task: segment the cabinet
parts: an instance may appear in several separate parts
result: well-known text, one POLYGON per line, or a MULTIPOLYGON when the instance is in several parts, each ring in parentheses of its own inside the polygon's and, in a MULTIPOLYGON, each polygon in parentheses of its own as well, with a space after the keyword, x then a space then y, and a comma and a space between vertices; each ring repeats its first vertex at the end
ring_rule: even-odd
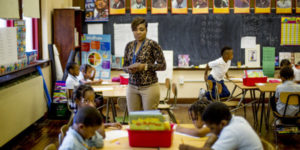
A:
POLYGON ((54 9, 53 16, 53 41, 57 48, 60 55, 60 59, 62 66, 63 69, 65 69, 68 59, 71 50, 76 50, 80 51, 81 42, 82 30, 82 26, 84 19, 84 13, 82 10, 70 9, 54 9))

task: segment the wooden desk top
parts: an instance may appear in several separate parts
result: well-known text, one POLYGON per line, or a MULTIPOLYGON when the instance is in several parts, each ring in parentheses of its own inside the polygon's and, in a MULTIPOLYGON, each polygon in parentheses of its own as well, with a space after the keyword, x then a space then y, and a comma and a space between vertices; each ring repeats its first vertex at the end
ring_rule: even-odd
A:
POLYGON ((282 84, 280 83, 256 83, 256 87, 262 92, 275 92, 278 85, 282 84))
POLYGON ((96 86, 92 86, 95 92, 102 92, 103 97, 111 97, 109 98, 116 97, 126 97, 126 93, 127 87, 126 85, 110 85, 112 86, 104 85, 98 85, 96 86))
POLYGON ((242 83, 235 83, 235 82, 233 83, 241 89, 246 90, 252 90, 259 89, 255 86, 246 86, 242 83))
MULTIPOLYGON (((186 144, 198 147, 202 147, 205 143, 207 139, 207 137, 199 138, 195 138, 177 134, 173 133, 173 139, 171 147, 167 148, 159 148, 161 150, 173 150, 178 149, 180 144, 182 144, 182 141, 186 144)), ((150 148, 134 147, 130 147, 129 144, 128 137, 123 137, 118 139, 109 141, 105 140, 104 141, 104 147, 100 150, 157 150, 158 148, 150 148)), ((190 128, 194 127, 193 124, 183 124, 179 126, 181 126, 190 128)), ((109 131, 111 129, 106 129, 106 131, 109 131)))

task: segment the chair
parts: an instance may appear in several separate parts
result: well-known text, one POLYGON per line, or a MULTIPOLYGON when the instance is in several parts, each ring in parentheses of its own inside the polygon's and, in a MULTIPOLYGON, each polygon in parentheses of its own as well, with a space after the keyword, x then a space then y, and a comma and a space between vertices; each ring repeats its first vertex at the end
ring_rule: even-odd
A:
POLYGON ((164 99, 160 100, 160 102, 158 103, 162 104, 166 104, 170 99, 170 95, 171 87, 170 80, 171 79, 167 78, 165 80, 165 86, 167 89, 166 97, 164 99))
POLYGON ((216 82, 215 93, 212 92, 213 86, 213 81, 211 80, 206 80, 207 91, 209 92, 209 95, 213 102, 214 101, 220 102, 220 101, 227 105, 229 107, 234 107, 238 106, 238 103, 240 102, 236 101, 225 101, 228 100, 229 97, 225 97, 221 98, 219 96, 222 92, 222 85, 220 83, 216 82), (215 95, 215 98, 212 96, 215 95))
MULTIPOLYGON (((288 105, 298 105, 300 109, 300 93, 300 92, 281 92, 280 95, 280 100, 285 106, 284 111, 282 116, 277 110, 276 107, 272 107, 272 111, 275 119, 274 120, 273 125, 276 143, 277 146, 278 134, 299 134, 300 132, 299 130, 300 126, 299 122, 298 122, 300 118, 300 110, 293 116, 290 116, 286 115, 286 112, 288 105)), ((269 102, 275 104, 275 98, 272 98, 270 100, 273 102, 269 102)))
POLYGON ((59 145, 61 145, 63 140, 66 135, 66 133, 69 127, 68 124, 66 124, 62 126, 60 130, 61 133, 59 135, 59 145))
POLYGON ((172 104, 170 105, 166 103, 164 104, 160 104, 158 105, 158 109, 162 111, 163 110, 168 112, 168 114, 170 117, 172 121, 172 122, 177 123, 177 121, 174 114, 172 110, 176 107, 177 101, 177 96, 178 92, 177 91, 177 87, 175 83, 173 83, 172 86, 172 92, 174 96, 174 99, 172 104))
POLYGON ((275 150, 275 147, 269 142, 262 138, 260 139, 264 150, 275 150))
POLYGON ((56 145, 52 143, 52 144, 47 145, 44 149, 45 150, 57 150, 57 149, 56 145))

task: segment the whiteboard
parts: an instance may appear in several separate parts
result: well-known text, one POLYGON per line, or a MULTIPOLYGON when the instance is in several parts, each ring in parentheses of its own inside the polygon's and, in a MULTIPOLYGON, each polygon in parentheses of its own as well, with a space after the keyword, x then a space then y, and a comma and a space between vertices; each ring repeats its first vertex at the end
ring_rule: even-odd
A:
POLYGON ((165 83, 165 79, 167 78, 172 79, 173 71, 173 50, 165 50, 163 51, 166 62, 166 64, 167 66, 165 71, 157 71, 158 81, 160 83, 165 83))
MULTIPOLYGON (((127 24, 114 24, 114 46, 115 56, 118 57, 123 57, 125 48, 128 42, 135 40, 131 28, 131 24, 127 24)), ((158 42, 158 23, 148 23, 147 34, 147 38, 155 41, 158 42)))

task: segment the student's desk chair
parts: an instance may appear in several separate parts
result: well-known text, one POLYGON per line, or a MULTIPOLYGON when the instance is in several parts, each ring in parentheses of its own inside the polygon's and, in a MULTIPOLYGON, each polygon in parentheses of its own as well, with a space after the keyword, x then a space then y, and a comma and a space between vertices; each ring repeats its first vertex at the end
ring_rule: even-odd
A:
MULTIPOLYGON (((276 109, 272 107, 273 114, 275 119, 274 120, 273 124, 276 143, 277 146, 277 140, 278 134, 282 133, 283 134, 298 134, 300 133, 299 128, 300 130, 300 125, 298 121, 300 120, 300 110, 293 116, 288 116, 287 117, 286 112, 288 105, 298 105, 300 109, 300 92, 281 92, 280 95, 280 100, 285 106, 284 110, 283 115, 279 114, 277 110, 276 109), (296 129, 285 133, 281 132, 280 131, 285 128, 292 128, 296 129)), ((270 100, 275 101, 274 97, 270 100)))
MULTIPOLYGON (((59 140, 58 138, 59 142, 59 145, 61 145, 65 136, 66 136, 66 132, 68 131, 69 126, 70 125, 67 124, 63 125, 60 129, 59 140)), ((72 119, 73 121, 73 118, 72 119)))
POLYGON ((167 90, 166 97, 164 99, 160 100, 160 102, 158 103, 163 104, 168 104, 166 103, 170 100, 170 96, 171 86, 170 80, 171 79, 167 78, 165 80, 165 86, 167 90))
POLYGON ((57 149, 56 145, 52 143, 52 144, 47 145, 44 149, 45 150, 57 150, 57 149))
POLYGON ((228 107, 232 108, 238 106, 239 102, 235 101, 226 101, 230 98, 228 97, 222 97, 221 99, 219 95, 222 93, 222 85, 220 83, 216 82, 215 91, 215 93, 212 92, 213 86, 213 81, 211 80, 206 80, 207 91, 209 92, 210 98, 213 100, 211 101, 218 102, 222 102, 228 106, 228 107), (215 94, 215 98, 214 96, 215 94))
POLYGON ((275 150, 275 147, 269 142, 262 138, 260 139, 264 150, 275 150))
POLYGON ((170 116, 170 118, 174 123, 178 123, 177 122, 176 118, 172 110, 176 107, 177 101, 177 93, 178 93, 176 84, 174 82, 172 85, 172 92, 174 96, 174 100, 173 104, 170 105, 166 103, 164 104, 160 104, 158 105, 158 109, 162 111, 163 110, 167 111, 169 116, 170 116))

